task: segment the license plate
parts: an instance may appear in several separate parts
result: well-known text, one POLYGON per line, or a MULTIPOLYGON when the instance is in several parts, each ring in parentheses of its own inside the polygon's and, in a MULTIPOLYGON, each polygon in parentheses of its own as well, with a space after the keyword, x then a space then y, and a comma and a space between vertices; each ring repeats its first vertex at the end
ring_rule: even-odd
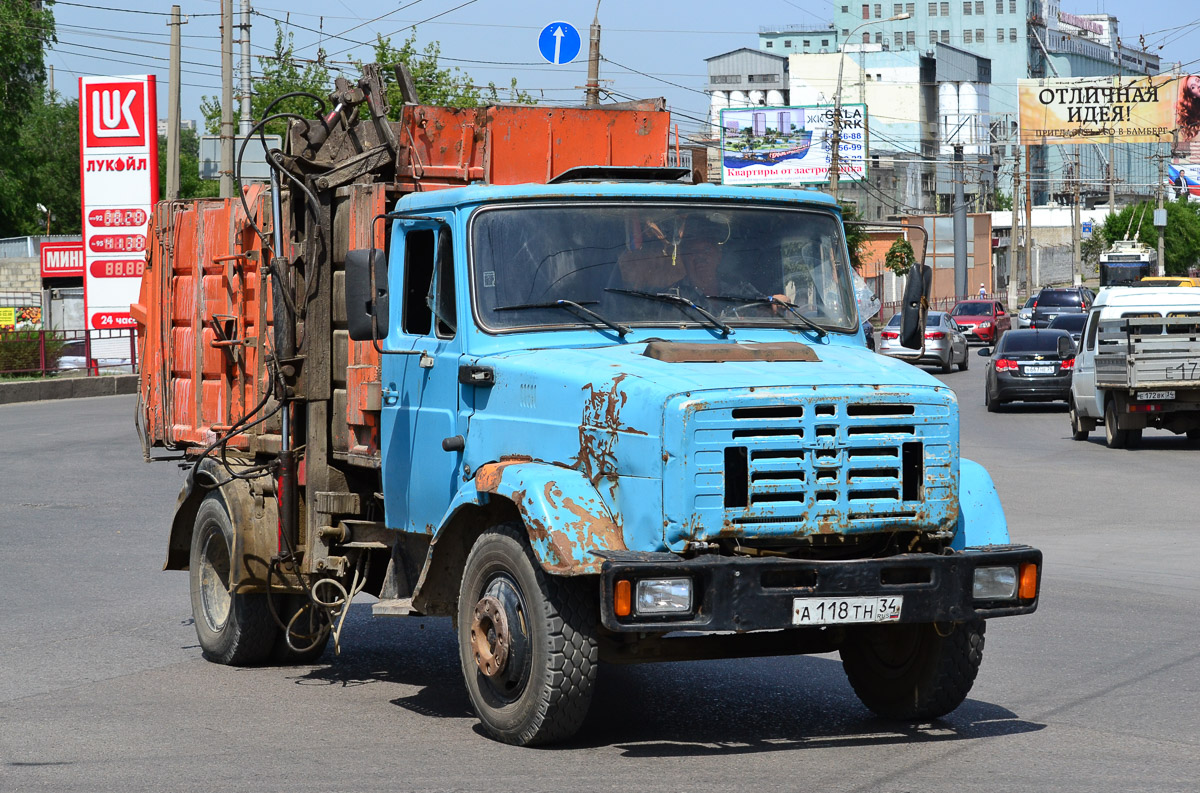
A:
POLYGON ((1053 374, 1056 368, 1052 366, 1032 366, 1024 367, 1024 373, 1030 375, 1038 375, 1053 374))
POLYGON ((793 598, 793 625, 821 625, 855 623, 880 623, 896 621, 900 618, 903 596, 884 597, 810 598, 793 598))
POLYGON ((1171 390, 1162 390, 1160 391, 1146 391, 1137 393, 1137 399, 1142 401, 1151 400, 1175 400, 1175 391, 1171 390))

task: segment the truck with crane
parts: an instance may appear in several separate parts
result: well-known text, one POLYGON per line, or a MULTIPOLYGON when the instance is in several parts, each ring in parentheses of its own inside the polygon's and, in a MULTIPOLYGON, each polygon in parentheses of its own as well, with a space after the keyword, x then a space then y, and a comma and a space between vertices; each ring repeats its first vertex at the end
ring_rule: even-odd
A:
MULTIPOLYGON (((915 367, 868 352, 859 320, 840 207, 818 192, 689 184, 686 171, 666 167, 670 115, 656 102, 597 108, 387 106, 379 68, 369 66, 357 84, 340 78, 330 104, 313 95, 313 118, 267 113, 254 132, 279 115, 290 121, 283 150, 270 150, 273 184, 243 186, 235 198, 158 204, 136 316, 142 355, 138 425, 148 460, 165 449, 186 459, 187 474, 168 533, 166 569, 188 570, 196 631, 205 658, 226 665, 313 663, 335 645, 351 601, 370 594, 374 615, 451 617, 469 699, 488 735, 520 746, 565 741, 583 724, 601 664, 837 652, 861 702, 885 718, 928 721, 962 704, 980 668, 987 619, 1035 611, 1042 567, 1040 550, 1011 541, 996 489, 983 467, 960 456, 958 406, 953 390, 915 367)), ((905 312, 906 334, 923 331, 922 267, 917 266, 905 312)))

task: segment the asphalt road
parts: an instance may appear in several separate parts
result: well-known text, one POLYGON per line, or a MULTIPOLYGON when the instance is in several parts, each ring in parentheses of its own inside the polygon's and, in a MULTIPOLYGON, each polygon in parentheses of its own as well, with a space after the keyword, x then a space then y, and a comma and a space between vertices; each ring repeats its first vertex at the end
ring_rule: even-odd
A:
POLYGON ((1148 431, 1141 449, 1120 452, 1070 440, 1066 412, 1055 406, 1018 407, 993 416, 982 408, 982 358, 972 357, 970 371, 942 377, 961 397, 963 452, 992 470, 1015 537, 1045 551, 1044 595, 1036 615, 991 621, 981 673, 966 704, 936 723, 905 728, 877 719, 857 702, 834 656, 605 667, 590 720, 575 743, 556 749, 526 750, 499 745, 481 736, 470 713, 448 620, 371 619, 366 604, 355 604, 344 637, 344 654, 307 667, 236 669, 207 664, 197 650, 184 573, 162 571, 168 524, 183 474, 171 463, 144 464, 132 427, 133 397, 0 405, 0 791, 272 790, 655 791, 740 790, 871 791, 1193 791, 1200 776, 1200 600, 1195 449, 1173 436, 1148 431))

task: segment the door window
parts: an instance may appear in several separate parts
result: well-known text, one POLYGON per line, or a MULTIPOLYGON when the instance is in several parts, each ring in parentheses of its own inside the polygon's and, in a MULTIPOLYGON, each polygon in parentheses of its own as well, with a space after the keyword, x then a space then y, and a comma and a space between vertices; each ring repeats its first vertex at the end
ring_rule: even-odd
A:
POLYGON ((405 252, 402 326, 405 334, 425 336, 429 335, 432 327, 432 312, 428 299, 431 292, 434 270, 434 232, 430 229, 419 229, 408 232, 405 237, 405 252))

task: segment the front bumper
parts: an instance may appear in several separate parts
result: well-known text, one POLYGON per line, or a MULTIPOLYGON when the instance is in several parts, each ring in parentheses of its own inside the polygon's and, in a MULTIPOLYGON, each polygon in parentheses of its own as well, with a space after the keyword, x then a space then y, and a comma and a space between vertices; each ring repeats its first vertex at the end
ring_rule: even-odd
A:
POLYGON ((824 598, 904 596, 900 623, 952 622, 1031 613, 1037 608, 1037 599, 986 602, 974 601, 972 594, 975 568, 1036 563, 1040 593, 1042 552, 1026 545, 977 547, 942 555, 910 554, 874 559, 823 561, 702 555, 687 559, 669 553, 603 552, 601 607, 603 627, 615 632, 665 633, 679 631, 750 631, 791 628, 795 598, 824 598), (693 612, 671 616, 617 617, 614 611, 614 587, 617 580, 690 577, 693 582, 693 612))

